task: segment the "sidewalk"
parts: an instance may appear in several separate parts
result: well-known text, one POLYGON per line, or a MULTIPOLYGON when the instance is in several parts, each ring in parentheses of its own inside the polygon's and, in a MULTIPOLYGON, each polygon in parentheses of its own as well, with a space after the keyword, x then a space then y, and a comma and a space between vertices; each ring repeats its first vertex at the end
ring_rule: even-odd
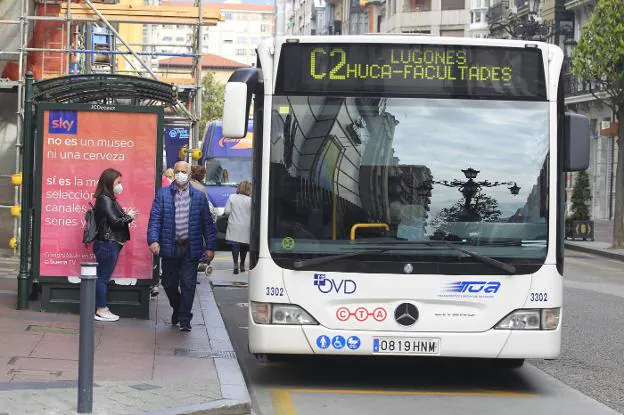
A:
MULTIPOLYGON (((192 332, 181 332, 169 324, 171 311, 162 288, 157 298, 152 301, 149 320, 122 319, 115 323, 95 322, 95 376, 93 413, 110 415, 125 414, 250 414, 250 400, 242 374, 208 281, 201 273, 201 284, 197 286, 192 332)), ((14 258, 0 257, 0 414, 74 414, 77 407, 78 345, 79 316, 75 315, 37 312, 37 303, 31 303, 31 311, 15 311, 18 261, 14 258)), ((213 264, 215 277, 230 274, 228 253, 219 253, 213 264)))
POLYGON ((594 223, 594 241, 569 240, 565 240, 564 245, 566 249, 575 250, 617 260, 624 261, 624 249, 613 249, 611 248, 613 241, 613 222, 606 220, 596 220, 594 223))

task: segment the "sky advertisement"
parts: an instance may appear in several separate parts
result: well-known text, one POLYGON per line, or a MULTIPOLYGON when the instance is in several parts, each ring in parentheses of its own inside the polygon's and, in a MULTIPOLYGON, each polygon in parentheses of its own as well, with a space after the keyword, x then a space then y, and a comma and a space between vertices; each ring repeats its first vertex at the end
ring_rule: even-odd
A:
POLYGON ((95 204, 93 197, 99 177, 106 168, 112 168, 121 172, 123 189, 117 200, 124 209, 132 208, 138 212, 137 218, 130 225, 131 239, 123 245, 113 278, 152 279, 152 256, 146 244, 146 230, 155 189, 156 161, 158 146, 157 134, 163 134, 159 127, 159 112, 131 112, 75 110, 44 110, 42 131, 41 172, 41 187, 39 212, 40 238, 39 275, 43 277, 60 276, 80 276, 80 262, 95 261, 92 244, 85 246, 82 242, 84 214, 90 208, 89 203, 95 204))

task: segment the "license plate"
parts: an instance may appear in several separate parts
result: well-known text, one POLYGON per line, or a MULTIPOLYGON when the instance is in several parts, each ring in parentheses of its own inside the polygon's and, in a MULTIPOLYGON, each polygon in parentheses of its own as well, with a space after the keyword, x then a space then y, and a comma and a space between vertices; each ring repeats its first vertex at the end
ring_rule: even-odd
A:
POLYGON ((401 354, 416 355, 432 355, 439 354, 440 338, 411 338, 389 337, 373 338, 373 353, 401 354))

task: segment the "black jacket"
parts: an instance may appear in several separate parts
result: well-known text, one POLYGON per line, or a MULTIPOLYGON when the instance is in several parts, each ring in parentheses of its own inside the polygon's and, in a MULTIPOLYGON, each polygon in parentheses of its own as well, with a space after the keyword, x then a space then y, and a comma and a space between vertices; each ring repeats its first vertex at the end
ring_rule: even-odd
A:
POLYGON ((123 211, 121 207, 116 201, 105 195, 101 195, 96 199, 95 210, 95 218, 98 225, 98 232, 96 240, 110 240, 122 243, 130 240, 129 228, 128 224, 132 222, 132 218, 123 211))

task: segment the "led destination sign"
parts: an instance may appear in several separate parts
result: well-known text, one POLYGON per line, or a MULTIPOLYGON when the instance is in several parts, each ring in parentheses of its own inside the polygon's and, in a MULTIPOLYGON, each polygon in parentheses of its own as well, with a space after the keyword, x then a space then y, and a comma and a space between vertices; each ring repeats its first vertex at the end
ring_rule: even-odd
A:
POLYGON ((277 94, 319 94, 364 95, 371 92, 391 95, 466 96, 477 98, 508 98, 542 100, 546 99, 546 94, 542 55, 540 49, 485 47, 449 45, 395 45, 373 44, 296 44, 283 45, 278 73, 277 94))

